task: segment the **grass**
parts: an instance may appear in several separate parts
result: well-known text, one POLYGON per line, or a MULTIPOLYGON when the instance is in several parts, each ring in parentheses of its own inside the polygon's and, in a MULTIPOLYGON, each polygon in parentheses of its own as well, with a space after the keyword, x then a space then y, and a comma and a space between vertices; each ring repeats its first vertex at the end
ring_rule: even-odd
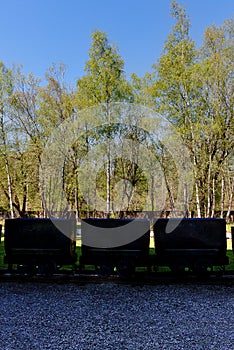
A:
POLYGON ((227 250, 227 255, 229 259, 229 265, 228 265, 224 268, 227 270, 234 270, 234 254, 231 250, 227 250))

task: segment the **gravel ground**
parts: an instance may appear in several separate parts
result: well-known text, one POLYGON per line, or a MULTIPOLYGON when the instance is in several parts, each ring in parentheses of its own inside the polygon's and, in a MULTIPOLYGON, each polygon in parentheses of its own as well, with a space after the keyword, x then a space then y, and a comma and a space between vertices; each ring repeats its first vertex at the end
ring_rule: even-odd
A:
POLYGON ((199 350, 222 349, 229 350, 234 349, 234 288, 230 286, 185 285, 130 286, 107 283, 90 284, 82 286, 74 284, 62 285, 24 283, 20 284, 4 282, 0 286, 0 349, 9 350, 18 350, 22 349, 39 350, 54 349, 103 350, 110 349, 121 350, 156 349, 189 350, 194 349, 199 350))

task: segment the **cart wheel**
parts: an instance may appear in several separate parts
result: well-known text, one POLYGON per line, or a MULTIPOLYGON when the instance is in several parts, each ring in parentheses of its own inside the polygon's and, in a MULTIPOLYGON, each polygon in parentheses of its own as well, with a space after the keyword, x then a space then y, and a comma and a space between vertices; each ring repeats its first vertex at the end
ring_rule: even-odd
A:
POLYGON ((37 271, 36 265, 34 264, 18 264, 17 267, 17 272, 22 275, 26 275, 31 276, 36 275, 37 271))
POLYGON ((39 274, 48 276, 52 276, 55 272, 56 274, 57 269, 57 265, 55 261, 53 260, 49 260, 49 261, 39 264, 38 267, 39 274))
POLYGON ((121 260, 120 260, 117 265, 117 272, 120 278, 125 279, 132 278, 135 272, 135 265, 133 261, 125 259, 121 260))
POLYGON ((199 275, 206 274, 210 271, 208 271, 209 266, 210 268, 211 266, 210 262, 206 259, 198 259, 194 264, 193 271, 197 274, 199 275))
POLYGON ((107 278, 108 277, 114 273, 114 267, 110 265, 106 264, 104 264, 96 266, 96 272, 99 276, 103 278, 107 278))
POLYGON ((171 271, 176 274, 183 274, 185 271, 186 266, 188 266, 188 265, 185 260, 176 260, 170 267, 171 271))

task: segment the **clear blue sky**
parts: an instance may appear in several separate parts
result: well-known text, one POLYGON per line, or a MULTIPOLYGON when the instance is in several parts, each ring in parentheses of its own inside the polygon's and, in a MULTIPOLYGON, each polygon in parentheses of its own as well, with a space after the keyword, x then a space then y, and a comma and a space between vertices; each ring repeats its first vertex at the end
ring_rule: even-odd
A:
MULTIPOLYGON (((151 70, 152 64, 156 62, 162 51, 163 45, 174 24, 173 20, 170 16, 170 8, 171 0, 29 0, 0 0, 0 31, 1 35, 0 42, 0 60, 9 67, 14 63, 22 66, 25 73, 30 72, 39 77, 43 78, 46 70, 53 62, 57 63, 64 62, 67 68, 66 81, 74 84, 77 78, 82 76, 85 62, 88 58, 88 52, 91 42, 90 34, 97 29, 106 32, 110 42, 114 42, 118 46, 120 54, 125 62, 125 71, 128 78, 134 72, 141 76, 146 72, 151 70)), ((207 27, 213 24, 221 25, 225 19, 230 18, 234 12, 234 0, 178 0, 179 4, 184 5, 191 21, 191 36, 200 47, 204 31, 207 27)))

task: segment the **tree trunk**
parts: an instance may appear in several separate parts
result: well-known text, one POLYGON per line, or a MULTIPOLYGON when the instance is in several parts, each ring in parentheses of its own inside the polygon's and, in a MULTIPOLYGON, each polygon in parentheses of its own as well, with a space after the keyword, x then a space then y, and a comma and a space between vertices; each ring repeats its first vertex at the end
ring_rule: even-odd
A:
POLYGON ((198 182, 199 181, 195 180, 195 188, 196 200, 197 216, 199 218, 201 218, 201 210, 200 206, 199 191, 198 182))
POLYGON ((234 178, 233 176, 232 181, 230 185, 230 192, 229 201, 227 214, 226 219, 228 221, 230 221, 230 217, 232 206, 233 199, 234 185, 234 178))
POLYGON ((107 101, 106 107, 106 111, 108 123, 107 145, 107 167, 106 171, 107 181, 106 197, 107 195, 106 202, 106 212, 107 210, 106 217, 109 218, 110 216, 111 197, 111 163, 110 144, 110 117, 109 108, 109 104, 107 101))
POLYGON ((13 194, 12 188, 12 184, 10 172, 10 168, 7 153, 6 134, 5 134, 3 117, 3 113, 1 113, 0 121, 1 131, 2 137, 3 151, 2 151, 5 164, 6 173, 7 177, 8 191, 9 202, 10 212, 11 218, 14 218, 13 203, 13 197, 12 192, 13 194))
POLYGON ((216 203, 215 192, 215 180, 213 177, 212 184, 212 208, 211 217, 213 218, 215 215, 215 207, 216 203))
POLYGON ((79 217, 79 196, 78 181, 77 177, 76 175, 75 186, 75 206, 76 220, 78 223, 79 217))
MULTIPOLYGON (((207 182, 207 210, 205 214, 206 217, 210 217, 211 213, 211 193, 210 189, 211 185, 210 187, 211 177, 211 159, 209 159, 208 177, 207 182)), ((210 156, 209 158, 211 158, 210 156)))
POLYGON ((187 189, 187 185, 188 184, 184 183, 184 216, 187 217, 188 217, 189 210, 188 205, 188 196, 187 189))
POLYGON ((224 177, 222 174, 221 187, 221 211, 220 218, 223 218, 224 216, 224 197, 225 199, 224 190, 224 184, 225 186, 224 181, 224 177))
POLYGON ((8 186, 9 202, 11 218, 14 218, 13 203, 12 196, 13 198, 12 193, 12 186, 10 173, 10 169, 8 161, 6 154, 4 155, 5 161, 5 165, 7 177, 8 186))
POLYGON ((154 180, 154 175, 151 175, 151 210, 153 213, 155 209, 154 196, 154 185, 155 187, 154 180))
MULTIPOLYGON (((194 146, 192 147, 193 153, 193 161, 194 169, 195 187, 195 197, 196 201, 197 217, 200 218, 201 218, 201 210, 199 194, 199 185, 197 177, 197 163, 195 147, 194 146)), ((192 128, 191 129, 192 140, 194 141, 194 138, 192 128)))

